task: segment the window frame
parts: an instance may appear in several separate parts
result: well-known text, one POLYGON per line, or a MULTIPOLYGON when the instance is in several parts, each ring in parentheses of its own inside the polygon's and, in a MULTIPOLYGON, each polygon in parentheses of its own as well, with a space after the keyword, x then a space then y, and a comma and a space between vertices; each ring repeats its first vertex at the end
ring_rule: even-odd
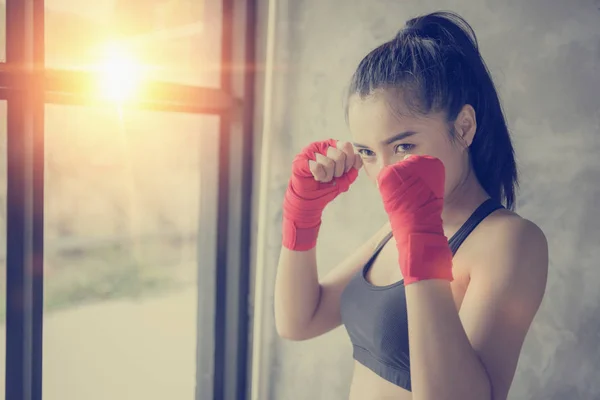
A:
MULTIPOLYGON (((256 0, 222 0, 221 64, 220 85, 218 89, 156 81, 150 82, 137 107, 149 110, 219 115, 219 191, 208 204, 201 197, 201 216, 216 213, 216 247, 208 249, 199 239, 198 252, 200 259, 203 249, 215 254, 215 298, 203 303, 200 292, 198 298, 199 307, 210 304, 208 315, 214 314, 212 343, 205 343, 197 333, 197 348, 214 347, 214 352, 197 352, 195 399, 237 400, 245 398, 249 390, 248 373, 249 347, 250 242, 253 157, 254 69, 246 66, 255 66, 255 17, 256 0), (206 364, 213 364, 211 371, 202 370, 206 364), (245 65, 243 70, 234 66, 245 65)), ((0 64, 0 99, 7 102, 7 170, 6 361, 6 398, 13 400, 42 400, 44 240, 44 104, 86 105, 91 99, 94 75, 84 72, 45 68, 44 29, 45 8, 43 0, 6 0, 6 62, 0 64)), ((205 321, 197 320, 198 329, 205 329, 205 321)))

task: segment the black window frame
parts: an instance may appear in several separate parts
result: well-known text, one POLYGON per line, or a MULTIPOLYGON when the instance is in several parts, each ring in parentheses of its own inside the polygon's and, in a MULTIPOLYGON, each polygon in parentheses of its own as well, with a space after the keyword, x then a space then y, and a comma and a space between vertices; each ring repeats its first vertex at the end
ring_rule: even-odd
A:
MULTIPOLYGON (((94 77, 91 73, 45 68, 44 29, 45 6, 43 0, 6 0, 6 62, 0 64, 0 99, 7 103, 7 216, 6 237, 7 243, 6 288, 6 400, 42 400, 44 242, 44 104, 86 105, 91 100, 94 77)), ((161 82, 150 82, 138 107, 151 110, 215 115, 219 116, 219 188, 215 203, 201 209, 201 213, 217 212, 216 248, 211 250, 216 255, 213 309, 214 343, 203 343, 198 335, 197 347, 213 346, 214 352, 198 352, 202 357, 213 356, 210 386, 197 384, 207 376, 200 366, 207 364, 201 359, 197 360, 195 399, 237 400, 246 398, 248 391, 249 325, 251 197, 253 162, 253 129, 255 62, 255 0, 222 0, 221 67, 220 85, 218 89, 161 82)), ((206 321, 198 321, 198 327, 206 329, 206 321)), ((199 242, 199 256, 201 260, 203 244, 199 242)))

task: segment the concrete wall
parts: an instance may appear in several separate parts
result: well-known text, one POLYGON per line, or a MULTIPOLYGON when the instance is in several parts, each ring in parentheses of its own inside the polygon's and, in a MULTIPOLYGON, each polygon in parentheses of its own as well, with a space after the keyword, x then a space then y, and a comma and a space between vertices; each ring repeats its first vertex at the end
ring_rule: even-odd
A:
MULTIPOLYGON (((344 122, 342 108, 343 91, 357 63, 369 50, 393 36, 405 20, 415 15, 440 9, 454 10, 465 16, 477 32, 483 54, 493 74, 503 100, 516 147, 522 176, 518 212, 542 226, 551 245, 551 265, 546 297, 527 339, 511 394, 511 399, 600 399, 598 332, 600 328, 599 258, 600 193, 600 2, 592 0, 511 0, 502 2, 465 0, 377 0, 350 2, 342 0, 279 0, 277 15, 273 111, 263 122, 273 133, 273 150, 269 157, 270 166, 266 183, 269 191, 265 253, 257 278, 264 285, 259 295, 264 302, 260 352, 262 385, 260 399, 347 399, 352 366, 350 343, 343 328, 322 337, 303 343, 287 343, 275 337, 273 321, 273 284, 280 243, 281 202, 293 157, 306 143, 331 137, 343 139, 349 136, 344 122)), ((318 253, 320 274, 326 274, 350 250, 371 235, 385 220, 376 193, 365 179, 360 179, 352 191, 338 199, 326 212, 318 253)))

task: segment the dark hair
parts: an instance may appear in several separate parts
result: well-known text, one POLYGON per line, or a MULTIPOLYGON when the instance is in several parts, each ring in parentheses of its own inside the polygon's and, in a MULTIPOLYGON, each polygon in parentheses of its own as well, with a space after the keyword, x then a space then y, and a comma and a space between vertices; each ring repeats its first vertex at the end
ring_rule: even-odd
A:
POLYGON ((514 152, 506 122, 497 92, 488 69, 479 51, 476 36, 471 26, 460 16, 451 12, 436 12, 409 20, 393 39, 372 50, 359 64, 351 80, 348 97, 357 93, 363 99, 379 89, 398 89, 410 112, 425 114, 434 111, 446 111, 448 121, 454 121, 465 104, 471 105, 476 113, 477 130, 469 149, 471 161, 476 176, 483 187, 492 198, 505 204, 506 208, 513 209, 518 181, 514 152))

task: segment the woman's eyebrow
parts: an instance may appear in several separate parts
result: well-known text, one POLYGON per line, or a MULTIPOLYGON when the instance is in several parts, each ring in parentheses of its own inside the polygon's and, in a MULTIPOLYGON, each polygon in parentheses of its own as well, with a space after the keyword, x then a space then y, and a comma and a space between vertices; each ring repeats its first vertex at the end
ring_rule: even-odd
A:
MULTIPOLYGON (((416 134, 418 132, 412 131, 407 131, 405 132, 399 133, 389 138, 385 139, 381 144, 388 145, 396 141, 401 140, 416 134)), ((369 146, 364 145, 356 143, 352 143, 355 147, 368 148, 369 146)))

